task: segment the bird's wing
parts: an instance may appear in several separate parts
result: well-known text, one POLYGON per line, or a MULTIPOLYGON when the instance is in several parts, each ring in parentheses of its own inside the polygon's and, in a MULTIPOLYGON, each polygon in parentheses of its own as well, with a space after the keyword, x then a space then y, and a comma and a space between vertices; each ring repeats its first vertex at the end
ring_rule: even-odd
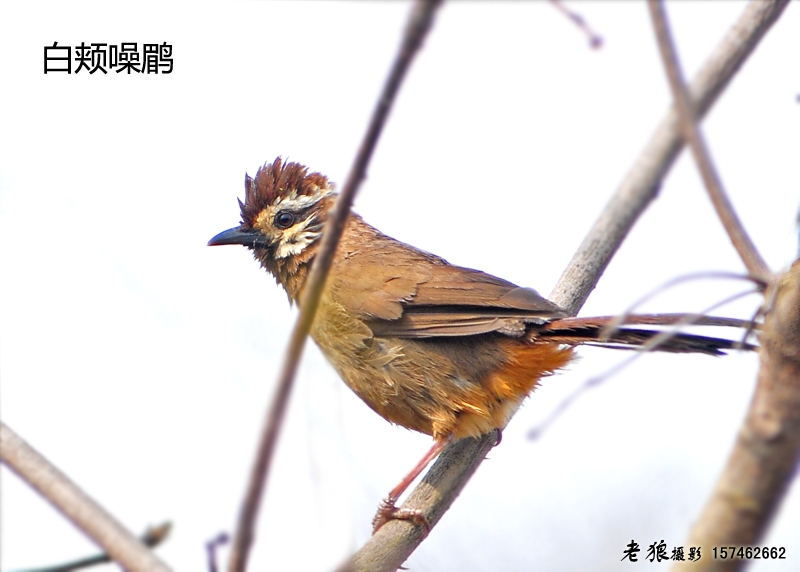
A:
POLYGON ((416 295, 402 304, 403 313, 398 319, 367 322, 375 335, 388 337, 417 338, 474 335, 496 331, 515 337, 525 334, 528 324, 542 324, 551 319, 566 316, 565 312, 530 288, 521 288, 512 283, 482 272, 456 266, 438 266, 428 279, 418 283, 416 295))
POLYGON ((382 256, 356 256, 364 251, 340 259, 333 283, 336 300, 363 319, 377 337, 420 338, 477 335, 496 331, 512 336, 523 336, 529 324, 541 324, 551 319, 566 316, 565 312, 530 288, 521 288, 510 282, 479 271, 451 265, 439 258, 403 245, 397 252, 385 252, 387 246, 384 242, 382 256))

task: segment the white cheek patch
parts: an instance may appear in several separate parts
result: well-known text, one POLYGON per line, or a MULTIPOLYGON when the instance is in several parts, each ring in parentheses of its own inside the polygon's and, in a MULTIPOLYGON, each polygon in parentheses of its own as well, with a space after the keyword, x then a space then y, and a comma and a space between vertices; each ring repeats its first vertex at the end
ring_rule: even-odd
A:
POLYGON ((306 230, 316 219, 316 213, 305 220, 284 231, 280 239, 280 243, 276 249, 275 258, 284 258, 300 254, 306 247, 317 239, 322 233, 318 231, 310 231, 306 230))
POLYGON ((320 232, 305 232, 288 239, 282 239, 275 253, 275 257, 281 259, 300 254, 307 246, 313 242, 320 236, 320 232))

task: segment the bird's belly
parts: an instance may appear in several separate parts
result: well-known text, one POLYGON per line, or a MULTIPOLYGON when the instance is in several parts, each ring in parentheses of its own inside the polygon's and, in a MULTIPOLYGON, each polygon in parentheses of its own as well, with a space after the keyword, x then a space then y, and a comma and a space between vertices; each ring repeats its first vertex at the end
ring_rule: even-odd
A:
POLYGON ((570 360, 572 349, 549 343, 535 343, 494 334, 456 338, 434 338, 427 340, 416 340, 389 338, 348 338, 351 343, 342 343, 343 337, 335 338, 315 330, 314 337, 323 352, 349 387, 376 412, 390 422, 439 438, 452 437, 457 438, 478 436, 503 427, 521 402, 538 383, 539 379, 564 366, 570 360))

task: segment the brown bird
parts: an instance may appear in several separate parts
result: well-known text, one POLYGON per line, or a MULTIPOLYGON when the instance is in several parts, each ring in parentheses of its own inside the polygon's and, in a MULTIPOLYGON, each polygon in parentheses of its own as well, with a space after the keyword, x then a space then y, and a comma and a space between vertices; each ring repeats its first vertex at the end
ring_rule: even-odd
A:
MULTIPOLYGON (((659 332, 645 329, 621 328, 607 336, 604 329, 614 318, 574 318, 532 289, 524 288, 485 273, 449 264, 444 259, 388 237, 351 212, 322 295, 311 336, 348 386, 370 407, 387 421, 433 436, 434 446, 381 504, 374 521, 375 530, 391 518, 404 518, 429 526, 418 511, 404 511, 394 507, 398 497, 451 440, 478 436, 503 428, 514 411, 545 375, 550 375, 571 361, 576 343, 621 348, 642 346, 659 332)), ((213 237, 208 245, 240 244, 248 247, 288 294, 290 302, 299 302, 326 220, 337 195, 326 177, 294 162, 283 163, 280 157, 245 179, 245 203, 239 201, 242 223, 213 237)), ((679 333, 656 347, 661 351, 718 354, 740 345, 729 340, 679 333)), ((672 315, 634 316, 627 323, 664 325, 674 323, 680 318, 672 315)), ((701 322, 708 325, 742 325, 741 321, 709 318, 701 322)))

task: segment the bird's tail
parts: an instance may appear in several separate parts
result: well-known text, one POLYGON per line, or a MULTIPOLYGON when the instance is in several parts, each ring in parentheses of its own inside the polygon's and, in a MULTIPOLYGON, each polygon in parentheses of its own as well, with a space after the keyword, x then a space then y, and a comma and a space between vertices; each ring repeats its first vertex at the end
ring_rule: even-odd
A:
POLYGON ((663 329, 629 328, 631 324, 643 326, 678 326, 682 325, 730 327, 746 330, 758 329, 758 325, 746 320, 703 316, 691 314, 651 314, 649 315, 633 315, 623 318, 612 316, 581 318, 573 317, 556 319, 541 326, 535 330, 535 338, 566 344, 582 344, 621 349, 643 349, 679 353, 702 353, 712 355, 723 355, 726 351, 739 349, 754 350, 757 346, 741 341, 683 333, 663 329))

